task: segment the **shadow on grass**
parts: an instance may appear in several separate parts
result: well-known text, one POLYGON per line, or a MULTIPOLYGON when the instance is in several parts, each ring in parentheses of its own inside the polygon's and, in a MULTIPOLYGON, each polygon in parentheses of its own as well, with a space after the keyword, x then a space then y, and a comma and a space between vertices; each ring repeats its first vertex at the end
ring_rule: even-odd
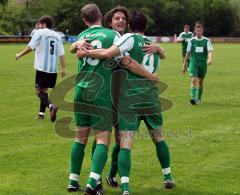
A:
POLYGON ((238 103, 237 102, 233 102, 225 103, 217 102, 203 101, 203 103, 198 106, 205 107, 217 107, 224 108, 222 107, 227 108, 233 108, 240 107, 238 103))
MULTIPOLYGON (((219 194, 223 195, 226 194, 226 195, 230 193, 228 192, 219 192, 219 193, 203 191, 183 188, 177 186, 173 189, 167 189, 152 187, 153 188, 147 187, 143 187, 145 188, 139 187, 138 190, 132 190, 131 193, 133 195, 166 195, 164 194, 168 195, 172 194, 177 195, 208 195, 219 194)), ((121 190, 120 188, 113 190, 115 189, 106 188, 104 191, 104 195, 121 195, 121 190)))

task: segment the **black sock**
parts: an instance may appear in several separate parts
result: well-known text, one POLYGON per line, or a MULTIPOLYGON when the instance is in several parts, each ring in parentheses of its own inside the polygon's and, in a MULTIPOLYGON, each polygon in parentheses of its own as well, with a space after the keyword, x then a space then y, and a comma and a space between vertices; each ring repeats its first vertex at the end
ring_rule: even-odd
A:
POLYGON ((39 112, 41 113, 45 113, 46 109, 46 105, 43 103, 41 99, 40 100, 40 108, 39 112))
POLYGON ((39 91, 38 96, 43 104, 47 107, 49 108, 50 102, 48 98, 48 93, 40 92, 39 91))

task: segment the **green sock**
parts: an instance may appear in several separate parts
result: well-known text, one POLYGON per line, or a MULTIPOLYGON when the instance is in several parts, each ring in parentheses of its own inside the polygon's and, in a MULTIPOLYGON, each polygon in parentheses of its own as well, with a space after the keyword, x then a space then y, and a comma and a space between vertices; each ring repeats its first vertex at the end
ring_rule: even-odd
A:
POLYGON ((91 160, 93 157, 93 155, 96 148, 96 140, 94 140, 92 147, 92 155, 91 160))
POLYGON ((111 177, 115 177, 118 171, 118 155, 120 150, 120 146, 118 144, 115 144, 115 146, 113 148, 112 154, 111 158, 112 156, 110 168, 108 175, 111 177))
POLYGON ((191 94, 191 99, 194 99, 195 101, 196 97, 196 87, 191 87, 191 91, 190 96, 191 94))
POLYGON ((203 89, 204 88, 200 87, 198 89, 198 100, 201 100, 202 95, 203 91, 203 89))
POLYGON ((84 156, 85 145, 77 142, 74 142, 72 146, 71 157, 71 166, 70 175, 69 180, 70 178, 70 184, 74 186, 77 186, 78 184, 78 178, 80 174, 83 160, 84 156))
POLYGON ((129 178, 131 166, 131 151, 129 149, 123 148, 121 148, 119 153, 118 160, 118 166, 119 174, 121 178, 122 189, 123 193, 125 191, 130 191, 129 186, 129 178))
POLYGON ((159 161, 161 165, 164 177, 164 180, 170 179, 170 180, 172 179, 170 171, 170 158, 169 149, 167 143, 166 144, 165 140, 163 140, 155 144, 156 146, 156 150, 159 161))
POLYGON ((107 146, 103 144, 97 144, 92 159, 91 172, 87 182, 94 190, 96 187, 96 183, 100 178, 100 174, 101 176, 104 167, 107 161, 108 155, 108 146, 107 146))

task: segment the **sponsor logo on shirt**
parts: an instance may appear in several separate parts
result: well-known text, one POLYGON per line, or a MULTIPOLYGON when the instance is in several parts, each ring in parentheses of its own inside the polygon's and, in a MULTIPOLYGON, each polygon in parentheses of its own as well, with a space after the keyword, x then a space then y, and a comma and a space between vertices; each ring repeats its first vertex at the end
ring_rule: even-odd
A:
POLYGON ((196 47, 195 52, 198 53, 202 53, 203 51, 203 47, 196 47))

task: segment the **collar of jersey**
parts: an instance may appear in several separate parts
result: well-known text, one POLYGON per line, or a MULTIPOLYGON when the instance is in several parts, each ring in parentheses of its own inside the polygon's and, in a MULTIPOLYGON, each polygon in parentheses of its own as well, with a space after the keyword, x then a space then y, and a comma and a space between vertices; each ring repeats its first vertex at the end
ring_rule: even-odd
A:
POLYGON ((199 41, 203 40, 204 38, 204 37, 203 35, 201 39, 196 38, 198 37, 196 36, 195 35, 195 39, 199 41))
POLYGON ((136 34, 134 35, 139 35, 143 37, 146 36, 139 33, 132 33, 133 35, 136 34))
POLYGON ((103 26, 98 25, 94 25, 88 28, 102 27, 103 26))

